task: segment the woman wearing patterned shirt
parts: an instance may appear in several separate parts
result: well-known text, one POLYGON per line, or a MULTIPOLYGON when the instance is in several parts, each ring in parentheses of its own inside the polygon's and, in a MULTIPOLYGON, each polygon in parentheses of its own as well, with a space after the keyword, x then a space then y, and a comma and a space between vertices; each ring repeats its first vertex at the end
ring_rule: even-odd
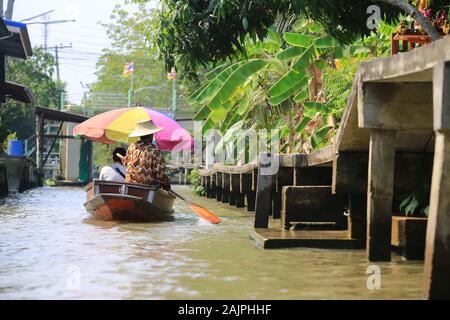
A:
POLYGON ((163 130, 164 128, 156 127, 151 120, 137 122, 137 127, 135 131, 128 136, 131 138, 140 137, 140 141, 134 143, 130 145, 127 151, 126 157, 123 158, 123 163, 126 167, 126 182, 142 184, 152 184, 158 181, 164 189, 169 190, 170 186, 168 178, 165 172, 165 165, 163 157, 159 148, 153 144, 153 134, 163 130))

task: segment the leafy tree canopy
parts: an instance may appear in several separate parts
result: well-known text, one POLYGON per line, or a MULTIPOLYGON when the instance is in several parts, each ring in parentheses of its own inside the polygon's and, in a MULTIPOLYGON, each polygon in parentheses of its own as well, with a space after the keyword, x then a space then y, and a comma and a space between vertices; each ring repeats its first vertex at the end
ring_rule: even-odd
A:
MULTIPOLYGON (((358 0, 229 0, 164 0, 160 16, 154 28, 157 44, 168 68, 175 65, 194 76, 198 66, 222 60, 234 54, 237 49, 242 49, 242 44, 246 34, 262 39, 267 33, 268 28, 274 25, 281 25, 287 21, 295 21, 295 17, 301 16, 309 18, 321 24, 326 33, 336 38, 342 43, 349 43, 359 36, 370 34, 371 30, 367 26, 367 20, 370 15, 366 12, 369 5, 376 3, 381 9, 381 14, 389 21, 398 15, 398 10, 380 1, 358 0)), ((284 25, 282 31, 288 31, 289 26, 284 25)), ((135 2, 141 2, 146 0, 135 0, 135 2)))
MULTIPOLYGON (((8 59, 6 78, 7 80, 27 86, 32 92, 35 97, 37 105, 52 108, 57 108, 60 97, 60 93, 64 88, 64 84, 55 80, 53 76, 55 63, 53 56, 49 53, 45 53, 41 48, 34 48, 34 56, 30 59, 26 60, 18 59, 8 59)), ((3 141, 9 133, 16 132, 19 139, 24 139, 29 137, 34 134, 35 123, 33 110, 30 105, 15 101, 10 99, 0 107, 0 141, 3 141)))

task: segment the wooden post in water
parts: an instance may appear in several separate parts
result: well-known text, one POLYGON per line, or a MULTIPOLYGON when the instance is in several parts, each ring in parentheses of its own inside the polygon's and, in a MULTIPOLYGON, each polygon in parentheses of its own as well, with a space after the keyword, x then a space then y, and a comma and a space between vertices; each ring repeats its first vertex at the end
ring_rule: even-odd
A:
POLYGON ((241 183, 240 190, 241 192, 245 198, 247 207, 247 211, 254 211, 255 203, 255 193, 252 189, 252 184, 253 174, 251 173, 245 173, 240 175, 240 185, 241 183))
POLYGON ((235 195, 235 204, 236 208, 243 208, 244 206, 244 196, 241 192, 240 181, 241 180, 240 178, 241 174, 231 174, 231 187, 232 191, 235 195))
POLYGON ((223 174, 228 176, 229 186, 229 202, 228 200, 229 205, 234 206, 236 205, 236 193, 232 186, 232 176, 234 176, 230 173, 225 173, 223 174))
POLYGON ((215 198, 216 196, 216 189, 217 191, 216 184, 216 174, 214 173, 209 175, 210 187, 210 198, 215 198))
POLYGON ((435 150, 431 189, 429 213, 427 229, 426 242, 424 276, 424 294, 427 299, 450 299, 450 293, 450 185, 450 61, 439 63, 434 69, 433 90, 433 106, 434 128, 436 132, 435 150))
POLYGON ((367 227, 366 223, 367 207, 367 195, 351 194, 349 196, 349 206, 350 216, 349 223, 350 237, 353 239, 357 239, 361 247, 364 247, 366 243, 366 233, 367 227))
POLYGON ((268 228, 269 217, 272 211, 272 185, 273 175, 267 173, 265 169, 270 167, 270 162, 266 160, 272 156, 270 153, 260 153, 259 158, 258 175, 256 195, 255 216, 254 228, 268 228))
POLYGON ((211 175, 207 175, 209 176, 204 176, 205 182, 206 196, 207 198, 211 198, 212 196, 211 179, 211 175))
POLYGON ((221 201, 222 199, 222 173, 218 172, 215 173, 216 177, 216 199, 217 201, 221 201))
POLYGON ((369 261, 391 261, 391 236, 392 212, 395 156, 395 139, 396 131, 392 130, 371 129, 369 152, 369 167, 368 182, 367 205, 367 243, 366 250, 369 261))
POLYGON ((219 172, 221 173, 219 173, 222 177, 222 203, 229 203, 230 197, 230 177, 228 173, 219 172))

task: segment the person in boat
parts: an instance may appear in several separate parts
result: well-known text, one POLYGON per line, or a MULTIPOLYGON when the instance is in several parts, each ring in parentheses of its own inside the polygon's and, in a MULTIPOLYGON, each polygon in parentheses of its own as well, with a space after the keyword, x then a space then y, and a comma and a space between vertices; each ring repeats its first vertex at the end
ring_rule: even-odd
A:
POLYGON ((101 172, 100 170, 99 180, 119 182, 125 182, 126 170, 125 166, 122 163, 122 161, 118 155, 125 156, 126 152, 125 148, 119 147, 115 148, 112 154, 113 164, 102 167, 101 172))
POLYGON ((153 135, 158 132, 164 130, 164 128, 156 127, 151 119, 143 121, 137 122, 136 130, 129 135, 129 138, 140 138, 140 140, 130 145, 127 151, 126 157, 123 158, 123 163, 126 167, 126 175, 125 182, 143 184, 154 184, 155 182, 160 183, 161 187, 167 190, 170 189, 169 179, 165 173, 165 163, 159 147, 153 143, 153 135))

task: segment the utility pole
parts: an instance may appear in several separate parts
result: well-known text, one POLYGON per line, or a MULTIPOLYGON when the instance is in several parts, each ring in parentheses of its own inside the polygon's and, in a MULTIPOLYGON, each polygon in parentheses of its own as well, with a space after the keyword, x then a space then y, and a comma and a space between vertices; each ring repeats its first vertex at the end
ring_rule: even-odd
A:
MULTIPOLYGON (((58 47, 58 45, 55 45, 54 50, 55 48, 55 62, 57 77, 58 82, 60 81, 60 77, 59 60, 59 55, 58 53, 59 49, 72 48, 72 45, 64 46, 61 43, 58 47)), ((60 97, 60 101, 59 110, 63 109, 65 97, 64 96, 64 92, 65 91, 61 90, 60 97)))
POLYGON ((72 46, 71 44, 67 46, 63 46, 61 43, 59 46, 57 45, 56 44, 54 48, 55 52, 55 63, 57 75, 57 80, 60 80, 60 76, 59 61, 59 55, 58 53, 60 49, 71 48, 72 48, 72 46))
POLYGON ((5 15, 5 19, 10 20, 12 19, 13 13, 14 1, 16 0, 8 0, 7 9, 5 15))
POLYGON ((36 22, 32 22, 28 23, 28 25, 37 24, 43 24, 44 26, 44 51, 47 51, 48 49, 48 25, 51 24, 55 24, 64 23, 73 22, 77 21, 73 19, 71 20, 58 20, 48 21, 48 17, 49 16, 45 15, 44 21, 36 22))
POLYGON ((0 17, 3 18, 4 9, 3 0, 0 0, 0 17))

